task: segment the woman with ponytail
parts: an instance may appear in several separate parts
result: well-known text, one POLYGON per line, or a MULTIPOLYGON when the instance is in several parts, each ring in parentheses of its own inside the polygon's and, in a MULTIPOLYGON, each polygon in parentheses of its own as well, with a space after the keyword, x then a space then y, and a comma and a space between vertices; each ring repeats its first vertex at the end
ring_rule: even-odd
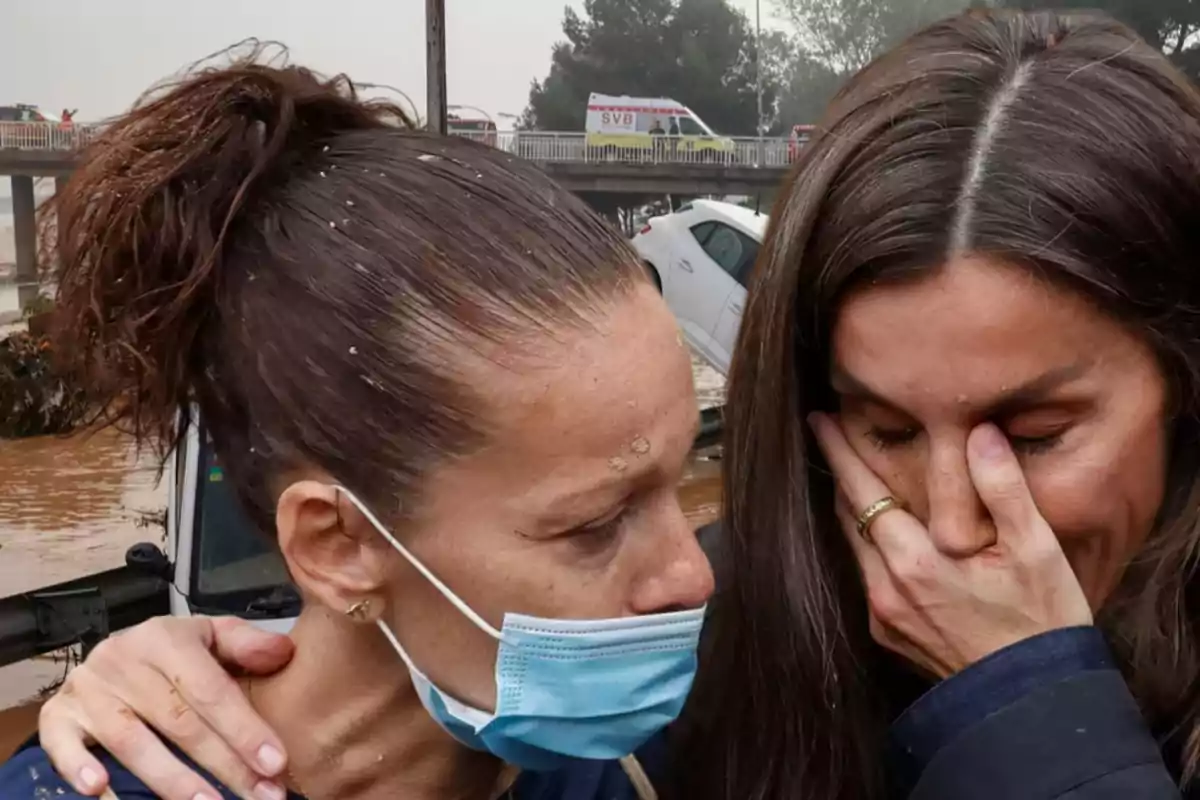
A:
MULTIPOLYGON (((179 785, 161 770, 140 781, 102 752, 61 780, 35 746, 0 768, 0 798, 97 792, 104 782, 121 798, 176 797, 450 798, 653 797, 653 788, 633 753, 678 714, 690 687, 712 574, 675 497, 698 421, 689 360, 669 311, 619 234, 530 164, 473 142, 414 131, 399 110, 360 102, 346 79, 323 80, 304 68, 265 65, 257 50, 229 67, 200 70, 144 101, 90 144, 56 206, 60 330, 102 417, 166 454, 181 432, 177 421, 197 410, 230 483, 264 534, 274 536, 305 605, 292 633, 296 655, 283 672, 240 681, 244 697, 281 732, 281 746, 260 754, 284 776, 262 781, 243 768, 179 785)), ((168 746, 151 736, 135 748, 152 763, 168 746)), ((163 717, 199 733, 196 718, 161 707, 163 717)))

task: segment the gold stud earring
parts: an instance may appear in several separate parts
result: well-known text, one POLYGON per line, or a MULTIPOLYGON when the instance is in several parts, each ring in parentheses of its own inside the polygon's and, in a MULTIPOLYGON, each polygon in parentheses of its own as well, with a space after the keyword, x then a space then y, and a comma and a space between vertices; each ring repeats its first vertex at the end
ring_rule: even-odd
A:
POLYGON ((370 601, 366 598, 351 605, 345 612, 346 616, 357 621, 362 621, 366 619, 370 608, 370 601))

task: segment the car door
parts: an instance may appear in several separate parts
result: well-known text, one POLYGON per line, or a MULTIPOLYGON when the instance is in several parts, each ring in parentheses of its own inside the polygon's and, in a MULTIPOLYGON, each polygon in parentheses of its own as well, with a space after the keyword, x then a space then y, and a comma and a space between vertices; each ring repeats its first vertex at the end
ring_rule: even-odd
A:
POLYGON ((750 273, 757 258, 759 247, 758 242, 739 232, 743 245, 742 259, 730 275, 734 284, 726 299, 714 331, 714 350, 716 354, 717 367, 723 372, 727 372, 741 322, 747 295, 746 287, 750 273))
POLYGON ((678 320, 688 342, 708 360, 715 358, 713 333, 728 292, 722 281, 722 272, 705 250, 705 245, 721 223, 710 220, 694 223, 681 229, 673 238, 670 277, 664 284, 664 296, 678 320))
POLYGON ((171 465, 171 477, 177 496, 174 509, 169 509, 168 518, 167 555, 173 566, 173 578, 171 582, 170 604, 172 616, 187 616, 192 613, 188 599, 191 592, 191 580, 195 532, 196 502, 200 440, 197 409, 193 408, 192 416, 171 465))

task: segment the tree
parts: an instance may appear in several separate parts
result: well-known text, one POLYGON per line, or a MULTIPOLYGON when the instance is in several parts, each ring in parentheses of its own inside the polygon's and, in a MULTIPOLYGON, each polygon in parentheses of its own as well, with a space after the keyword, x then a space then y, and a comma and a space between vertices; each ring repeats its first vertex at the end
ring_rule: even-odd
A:
POLYGON ((769 131, 774 135, 787 135, 794 124, 816 124, 829 101, 844 81, 846 76, 810 55, 796 39, 779 32, 774 32, 769 36, 764 35, 764 62, 779 90, 774 122, 769 131))
POLYGON ((939 19, 955 14, 974 4, 971 0, 776 0, 777 9, 783 17, 791 22, 797 36, 798 43, 809 58, 843 76, 849 76, 911 33, 939 19))
MULTIPOLYGON (((1152 46, 1160 50, 1193 79, 1200 79, 1200 43, 1197 36, 1200 32, 1200 5, 1187 0, 1059 0, 1054 8, 1088 11, 1095 10, 1104 11, 1133 29, 1152 46)), ((1024 0, 1014 0, 1003 5, 1015 8, 1028 9, 1042 7, 1041 3, 1024 0)))
MULTIPOLYGON (((574 131, 584 130, 588 94, 595 93, 672 98, 689 106, 716 131, 731 135, 755 135, 757 126, 754 35, 744 15, 729 6, 727 0, 585 0, 582 15, 568 7, 563 18, 564 41, 555 46, 548 76, 532 84, 529 101, 520 126, 527 129, 574 131)), ((764 110, 769 122, 776 104, 777 83, 764 80, 764 110)))
POLYGON ((776 0, 775 5, 780 16, 790 22, 792 34, 784 46, 786 68, 780 81, 779 117, 785 125, 815 123, 834 94, 851 75, 911 33, 936 20, 956 13, 983 0, 776 0))

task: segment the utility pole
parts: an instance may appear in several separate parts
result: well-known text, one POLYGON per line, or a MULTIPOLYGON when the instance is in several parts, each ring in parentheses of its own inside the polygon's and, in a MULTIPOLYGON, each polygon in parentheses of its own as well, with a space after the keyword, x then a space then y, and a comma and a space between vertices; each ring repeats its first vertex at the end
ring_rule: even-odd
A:
POLYGON ((427 126, 430 131, 445 135, 447 131, 446 35, 445 22, 445 0, 426 0, 427 58, 426 64, 427 78, 427 126))
POLYGON ((761 64, 762 47, 761 28, 761 0, 756 0, 756 19, 755 60, 757 107, 757 117, 756 132, 759 137, 763 137, 763 94, 761 64))
POLYGON ((758 145, 758 160, 760 165, 764 163, 765 150, 763 140, 764 133, 763 122, 763 92, 761 62, 762 49, 761 26, 761 0, 756 0, 756 27, 755 50, 755 70, 757 109, 756 134, 759 140, 758 145))

